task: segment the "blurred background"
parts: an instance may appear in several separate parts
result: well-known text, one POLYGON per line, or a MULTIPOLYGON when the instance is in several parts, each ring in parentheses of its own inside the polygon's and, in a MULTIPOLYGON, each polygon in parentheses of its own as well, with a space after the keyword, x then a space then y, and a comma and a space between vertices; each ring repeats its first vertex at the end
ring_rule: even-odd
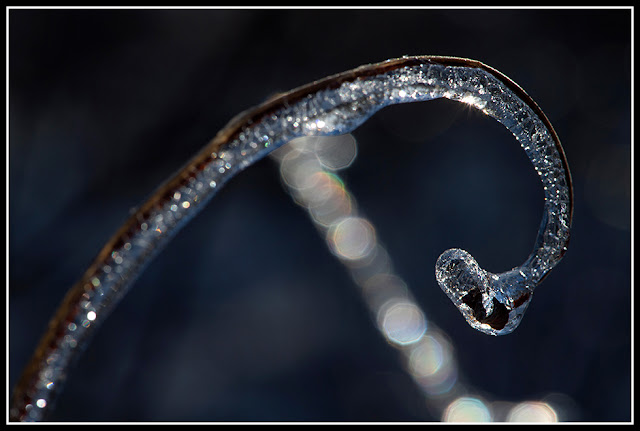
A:
POLYGON ((277 158, 266 158, 235 177, 148 267, 90 344, 70 376, 51 419, 65 421, 446 421, 454 406, 467 405, 476 420, 503 420, 525 401, 552 410, 557 421, 631 421, 631 27, 631 9, 443 10, 439 9, 175 10, 51 10, 13 9, 8 11, 9 168, 8 391, 15 383, 58 304, 130 211, 193 155, 235 115, 274 94, 360 65, 407 55, 445 55, 473 58, 496 68, 520 84, 546 113, 564 145, 574 182, 575 204, 571 243, 564 259, 539 287, 520 327, 508 337, 489 337, 472 329, 437 285, 433 268, 440 253, 453 246, 466 249, 489 271, 500 272, 521 264, 531 252, 542 214, 543 198, 540 182, 524 153, 502 125, 463 105, 441 100, 384 108, 353 134, 351 159, 338 175, 370 230, 431 325, 437 325, 441 361, 454 365, 450 386, 433 395, 416 383, 416 370, 388 337, 382 336, 354 278, 304 208, 287 191, 277 158))

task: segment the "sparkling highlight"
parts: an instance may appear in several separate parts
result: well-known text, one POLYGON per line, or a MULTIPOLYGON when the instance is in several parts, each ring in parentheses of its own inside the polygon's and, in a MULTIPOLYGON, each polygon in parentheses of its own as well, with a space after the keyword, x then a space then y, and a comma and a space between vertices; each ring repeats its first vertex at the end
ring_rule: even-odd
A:
MULTIPOLYGON (((426 101, 444 97, 473 106, 502 123, 516 137, 540 176, 545 192, 544 214, 534 250, 522 266, 500 274, 492 274, 483 270, 465 252, 455 249, 443 253, 436 269, 438 283, 475 329, 494 335, 507 334, 516 328, 532 296, 533 289, 560 260, 567 249, 573 207, 571 181, 561 145, 548 120, 526 93, 504 75, 477 61, 447 57, 424 56, 401 58, 366 66, 321 80, 278 96, 235 118, 199 153, 137 209, 100 252, 96 260, 64 299, 14 392, 10 410, 10 420, 37 421, 44 417, 67 374, 68 366, 81 350, 77 345, 81 339, 84 344, 123 296, 146 265, 190 219, 215 195, 222 185, 236 174, 289 141, 305 136, 330 136, 347 135, 383 107, 394 104, 426 101), (39 399, 44 401, 43 408, 34 408, 39 399), (56 391, 45 388, 50 381, 56 391)), ((359 283, 392 269, 383 248, 378 242, 372 225, 359 216, 353 198, 336 182, 328 181, 322 172, 338 170, 350 165, 356 155, 350 150, 336 159, 326 158, 322 148, 317 147, 312 158, 291 153, 288 157, 305 159, 305 168, 283 166, 283 180, 296 191, 293 196, 301 203, 310 202, 308 191, 320 183, 332 184, 326 192, 327 211, 316 211, 324 205, 307 206, 322 222, 321 227, 332 233, 325 237, 339 259, 348 266, 359 283)), ((396 322, 403 321, 395 315, 387 319, 388 334, 403 340, 416 338, 412 343, 397 345, 400 350, 419 344, 426 333, 412 330, 409 338, 398 337, 396 322)), ((394 300, 396 290, 381 291, 394 300)), ((405 316, 411 327, 419 320, 405 316)), ((409 294, 402 299, 413 302, 409 294)))

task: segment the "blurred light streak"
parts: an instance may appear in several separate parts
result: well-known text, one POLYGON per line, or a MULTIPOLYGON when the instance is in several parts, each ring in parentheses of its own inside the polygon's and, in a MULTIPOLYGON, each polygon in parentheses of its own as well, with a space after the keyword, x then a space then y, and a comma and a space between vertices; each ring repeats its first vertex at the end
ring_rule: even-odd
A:
POLYGON ((507 419, 510 422, 558 422, 558 416, 556 412, 548 403, 535 401, 529 401, 520 403, 513 407, 509 413, 507 419))
POLYGON ((314 152, 319 162, 326 168, 330 170, 340 170, 349 167, 356 157, 357 153, 357 146, 356 141, 352 134, 326 137, 316 137, 313 146, 314 152))
MULTIPOLYGON (((375 229, 370 221, 358 214, 356 201, 336 172, 352 165, 357 153, 357 142, 351 134, 336 137, 304 137, 296 139, 272 152, 271 157, 279 163, 282 182, 297 204, 306 209, 320 233, 324 236, 330 250, 349 270, 353 280, 358 286, 380 332, 392 347, 398 350, 404 367, 425 396, 427 407, 437 411, 444 422, 481 422, 504 421, 527 422, 558 422, 558 415, 548 403, 531 401, 519 403, 493 401, 494 411, 481 399, 472 395, 472 388, 460 382, 454 349, 446 334, 430 322, 411 294, 404 280, 394 273, 392 261, 385 249, 378 241, 375 229)), ((466 103, 477 107, 476 99, 467 99, 466 103)))
POLYGON ((452 402, 445 410, 443 416, 443 422, 492 422, 492 416, 490 411, 486 404, 480 399, 472 397, 461 397, 452 402))
POLYGON ((457 368, 453 356, 453 349, 450 344, 439 331, 430 331, 430 335, 426 335, 418 342, 411 346, 407 367, 410 374, 427 396, 436 397, 449 393, 458 380, 457 368))
POLYGON ((374 249, 376 241, 374 229, 368 221, 362 218, 352 216, 337 220, 330 224, 327 236, 327 241, 334 252, 340 259, 355 260, 366 259, 374 249))
POLYGON ((426 332, 427 327, 427 323, 424 315, 417 305, 411 302, 404 301, 398 302, 392 299, 390 306, 386 307, 383 314, 382 321, 377 324, 382 328, 383 335, 392 343, 403 345, 414 343, 420 340, 426 332))

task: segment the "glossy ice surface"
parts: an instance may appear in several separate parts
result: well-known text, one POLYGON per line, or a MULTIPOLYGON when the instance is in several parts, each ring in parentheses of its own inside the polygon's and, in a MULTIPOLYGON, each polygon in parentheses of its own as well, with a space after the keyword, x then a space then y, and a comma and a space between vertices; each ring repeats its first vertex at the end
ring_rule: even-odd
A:
POLYGON ((538 283, 558 262, 566 250, 571 219, 571 199, 570 178, 560 145, 543 115, 523 91, 505 77, 480 63, 458 59, 415 57, 396 60, 356 70, 340 79, 328 79, 303 91, 281 97, 256 115, 239 116, 240 126, 231 130, 211 151, 186 165, 182 171, 184 180, 162 189, 163 199, 135 214, 137 222, 116 235, 76 286, 70 292, 30 365, 12 403, 11 418, 18 420, 40 420, 51 405, 71 363, 88 341, 93 331, 106 317, 148 262, 167 242, 231 177, 277 148, 297 137, 315 135, 339 135, 351 132, 380 109, 389 105, 445 98, 465 103, 496 119, 512 132, 530 159, 543 184, 545 196, 545 210, 535 248, 522 266, 500 274, 491 274, 481 269, 473 257, 463 250, 451 249, 442 254, 436 265, 436 277, 441 287, 473 327, 483 332, 494 335, 508 334, 517 327, 538 283))

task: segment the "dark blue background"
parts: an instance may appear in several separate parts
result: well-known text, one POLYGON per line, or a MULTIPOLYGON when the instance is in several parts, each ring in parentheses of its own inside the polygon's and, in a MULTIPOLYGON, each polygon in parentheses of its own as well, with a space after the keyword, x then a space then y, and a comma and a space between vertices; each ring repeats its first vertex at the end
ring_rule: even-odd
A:
MULTIPOLYGON (((576 188, 572 241, 565 258, 539 288, 523 322, 514 334, 493 339, 471 329, 436 284, 433 269, 438 254, 450 247, 466 248, 489 270, 497 273, 522 263, 531 250, 541 216, 543 190, 523 151, 500 125, 463 106, 445 100, 385 108, 356 132, 360 153, 344 179, 403 277, 431 320, 450 335, 463 378, 491 399, 534 400, 556 392, 572 400, 567 419, 585 421, 629 421, 631 416, 631 176, 631 10, 420 10, 13 10, 9 10, 9 383, 12 387, 59 302, 128 213, 238 113, 274 94, 363 64, 405 55, 424 54, 470 57, 496 68, 518 82, 546 112, 564 145, 576 188)), ((400 364, 397 353, 381 338, 345 268, 333 257, 303 210, 283 191, 274 161, 265 159, 233 179, 152 264, 97 334, 72 374, 51 419, 67 421, 176 420, 233 421, 439 421, 400 364)))

